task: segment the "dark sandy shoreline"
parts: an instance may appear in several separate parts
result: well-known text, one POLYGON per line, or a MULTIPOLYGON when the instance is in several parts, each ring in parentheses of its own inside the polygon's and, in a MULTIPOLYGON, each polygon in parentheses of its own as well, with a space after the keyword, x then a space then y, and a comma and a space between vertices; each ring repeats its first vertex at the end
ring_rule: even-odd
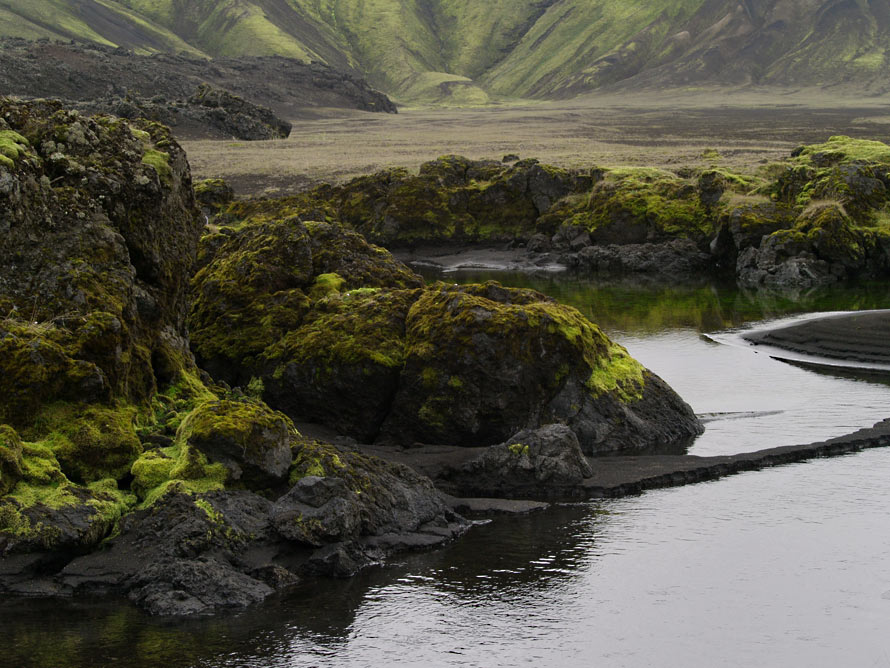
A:
POLYGON ((890 372, 890 310, 849 313, 813 318, 781 327, 745 333, 742 338, 768 353, 781 358, 784 351, 813 358, 805 361, 817 362, 819 358, 826 358, 826 363, 841 362, 851 365, 884 365, 890 372))

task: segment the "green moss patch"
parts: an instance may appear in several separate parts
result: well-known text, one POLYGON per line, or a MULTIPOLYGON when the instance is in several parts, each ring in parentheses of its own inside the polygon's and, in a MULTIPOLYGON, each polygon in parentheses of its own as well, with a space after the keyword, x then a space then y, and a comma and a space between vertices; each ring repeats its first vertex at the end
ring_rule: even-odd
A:
POLYGON ((147 149, 142 158, 142 163, 152 168, 158 175, 162 183, 169 185, 172 183, 173 172, 170 163, 170 157, 169 153, 154 149, 147 149))
POLYGON ((21 157, 28 152, 30 145, 27 139, 17 132, 10 130, 0 130, 0 166, 12 169, 21 157))

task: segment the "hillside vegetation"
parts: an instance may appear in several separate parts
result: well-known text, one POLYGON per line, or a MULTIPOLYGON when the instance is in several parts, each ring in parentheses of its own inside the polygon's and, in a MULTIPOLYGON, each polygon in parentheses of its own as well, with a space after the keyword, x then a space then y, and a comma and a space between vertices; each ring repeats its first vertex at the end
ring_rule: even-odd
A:
POLYGON ((275 55, 322 61, 334 67, 362 72, 373 84, 404 102, 478 104, 495 97, 547 98, 572 96, 608 86, 684 86, 695 85, 844 86, 850 92, 884 92, 888 81, 885 52, 890 41, 890 0, 863 2, 824 0, 624 0, 494 0, 484 3, 458 0, 59 0, 0 0, 0 34, 28 37, 73 38, 124 46, 141 52, 182 51, 208 56, 275 55))

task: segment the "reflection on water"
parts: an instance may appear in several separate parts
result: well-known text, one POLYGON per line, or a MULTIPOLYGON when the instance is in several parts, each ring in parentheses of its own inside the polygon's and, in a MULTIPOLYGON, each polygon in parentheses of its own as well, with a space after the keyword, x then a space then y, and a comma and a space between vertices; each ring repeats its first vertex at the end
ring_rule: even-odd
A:
POLYGON ((643 335, 678 329, 692 330, 698 333, 713 332, 798 313, 878 309, 890 307, 890 286, 886 283, 868 283, 813 289, 791 293, 756 292, 741 290, 733 284, 665 285, 627 281, 599 281, 564 273, 556 274, 530 275, 512 272, 461 271, 447 274, 426 273, 426 279, 462 283, 470 283, 494 280, 510 286, 532 288, 577 308, 611 335, 643 335))
POLYGON ((173 623, 145 618, 128 607, 48 605, 25 601, 0 604, 5 643, 0 666, 199 666, 203 667, 516 666, 882 666, 890 655, 886 621, 890 613, 890 532, 885 530, 890 493, 890 450, 875 450, 855 455, 744 474, 713 483, 651 492, 639 497, 562 507, 527 517, 503 519, 474 529, 466 538, 441 551, 414 555, 349 581, 324 581, 237 616, 173 623))
POLYGON ((888 376, 856 374, 819 374, 775 360, 750 348, 721 345, 700 334, 773 320, 804 312, 876 309, 890 307, 890 284, 871 284, 825 288, 791 296, 746 292, 728 285, 664 286, 631 283, 593 282, 568 275, 530 276, 512 273, 448 273, 448 279, 463 282, 498 280, 506 285, 534 288, 578 308, 644 364, 668 382, 699 414, 726 414, 736 419, 708 420, 705 433, 696 439, 687 452, 698 455, 723 455, 828 439, 871 426, 886 416, 888 376), (739 414, 752 414, 739 420, 739 414))
MULTIPOLYGON (((640 497, 560 507, 525 517, 503 518, 472 530, 464 539, 440 551, 412 555, 349 580, 311 582, 245 613, 186 621, 149 619, 130 606, 109 601, 52 602, 0 600, 0 625, 4 639, 0 668, 113 666, 142 667, 475 666, 890 666, 886 621, 890 615, 890 531, 886 530, 890 493, 890 448, 741 475, 712 483, 646 493, 640 497)), ((529 284, 580 308, 679 391, 699 413, 733 413, 736 419, 712 419, 691 452, 709 455, 811 440, 848 432, 886 417, 887 379, 845 373, 817 373, 702 338, 699 334, 805 311, 888 307, 888 288, 811 293, 803 305, 758 299, 721 287, 634 289, 550 278, 500 277, 501 282, 529 284)))

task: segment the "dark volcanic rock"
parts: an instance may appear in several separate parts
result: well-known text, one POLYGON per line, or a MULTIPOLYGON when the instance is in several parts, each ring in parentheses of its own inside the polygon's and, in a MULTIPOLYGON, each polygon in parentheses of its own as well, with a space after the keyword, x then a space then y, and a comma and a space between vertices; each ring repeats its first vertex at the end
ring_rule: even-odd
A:
POLYGON ((687 239, 678 239, 660 244, 629 244, 623 245, 589 246, 575 253, 562 255, 559 260, 573 269, 595 273, 619 275, 632 274, 653 276, 663 280, 689 280, 706 276, 714 269, 711 256, 701 251, 694 241, 687 239))
POLYGON ((228 92, 205 83, 199 86, 188 101, 191 105, 195 105, 208 110, 203 118, 208 123, 237 138, 249 140, 285 138, 289 136, 292 127, 290 123, 277 118, 270 110, 256 105, 228 92))
POLYGON ((489 496, 522 499, 570 498, 576 496, 583 480, 592 476, 592 470, 573 431, 565 425, 556 424, 517 433, 504 443, 486 448, 483 453, 454 470, 447 471, 437 478, 437 484, 448 493, 463 497, 489 496))
POLYGON ((190 129, 195 128, 211 137, 234 138, 248 141, 287 138, 291 132, 291 124, 279 118, 268 109, 251 103, 238 96, 204 83, 187 99, 159 102, 129 94, 124 98, 115 97, 104 99, 67 103, 86 114, 109 114, 132 120, 144 118, 176 128, 185 130, 187 134, 195 134, 190 129))
MULTIPOLYGON (((212 124, 189 118, 186 102, 200 85, 207 84, 244 99, 247 104, 268 108, 279 117, 289 119, 298 118, 312 108, 335 107, 394 113, 397 107, 385 95, 373 89, 354 72, 343 72, 319 63, 306 64, 298 60, 279 57, 250 57, 208 60, 168 54, 140 56, 123 49, 70 43, 32 42, 7 37, 0 41, 0 94, 33 97, 56 97, 97 106, 89 108, 127 117, 143 115, 174 127, 178 135, 230 137, 232 129, 220 130, 220 119, 204 115, 212 124)), ((231 120, 222 120, 223 127, 233 125, 231 120)), ((244 121, 235 121, 235 127, 243 127, 244 121)))

